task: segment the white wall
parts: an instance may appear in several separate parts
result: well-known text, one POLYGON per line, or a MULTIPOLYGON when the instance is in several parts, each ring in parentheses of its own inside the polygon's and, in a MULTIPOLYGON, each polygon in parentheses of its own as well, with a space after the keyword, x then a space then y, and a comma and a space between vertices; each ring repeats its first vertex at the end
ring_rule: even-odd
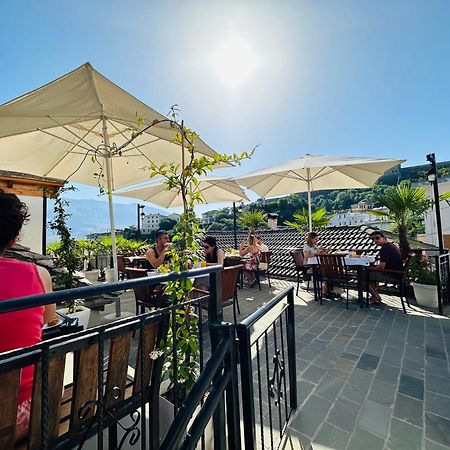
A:
MULTIPOLYGON (((435 208, 425 215, 425 242, 438 246, 435 208)), ((446 235, 450 236, 450 205, 445 201, 440 203, 441 221, 443 235, 446 236, 446 235)), ((450 191, 450 182, 445 182, 443 183, 439 183, 439 195, 450 191)), ((428 194, 432 199, 432 191, 430 187, 427 187, 428 194)))
POLYGON ((24 202, 27 205, 30 216, 28 223, 24 225, 20 234, 18 242, 19 244, 30 248, 34 252, 41 254, 42 252, 42 236, 43 216, 42 218, 43 210, 43 201, 42 197, 28 196, 19 196, 20 200, 24 202))

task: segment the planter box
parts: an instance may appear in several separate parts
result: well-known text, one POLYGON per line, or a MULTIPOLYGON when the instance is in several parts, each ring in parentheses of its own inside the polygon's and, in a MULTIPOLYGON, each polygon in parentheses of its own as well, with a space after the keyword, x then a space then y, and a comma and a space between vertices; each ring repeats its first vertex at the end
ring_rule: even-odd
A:
POLYGON ((105 279, 107 283, 112 283, 115 281, 114 278, 114 268, 106 268, 104 269, 105 273, 105 279))
POLYGON ((428 285, 412 282, 411 284, 413 287, 415 297, 418 304, 425 307, 430 308, 438 308, 438 294, 436 285, 428 285))
POLYGON ((72 313, 69 314, 67 308, 63 308, 62 307, 61 312, 67 315, 68 317, 73 318, 78 318, 78 323, 84 327, 84 329, 87 329, 88 327, 91 310, 89 308, 82 306, 78 306, 79 311, 72 313))
POLYGON ((98 283, 97 282, 99 274, 99 271, 97 270, 87 271, 87 270, 82 273, 84 273, 84 277, 92 284, 98 283))

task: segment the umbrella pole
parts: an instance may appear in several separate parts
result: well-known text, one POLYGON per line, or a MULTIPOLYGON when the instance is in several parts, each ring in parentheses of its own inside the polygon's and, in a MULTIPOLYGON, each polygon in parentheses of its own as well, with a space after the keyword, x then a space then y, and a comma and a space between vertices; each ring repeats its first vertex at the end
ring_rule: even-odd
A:
MULTIPOLYGON (((114 273, 114 281, 117 283, 118 279, 117 250, 116 243, 115 226, 112 193, 113 189, 112 176, 112 159, 109 153, 109 138, 107 132, 106 118, 103 115, 103 136, 106 149, 104 159, 105 159, 107 186, 108 199, 110 222, 111 231, 112 253, 114 273)), ((121 317, 121 310, 120 299, 118 296, 115 303, 116 317, 121 317)))
POLYGON ((308 202, 308 218, 309 232, 312 232, 312 207, 311 190, 311 186, 310 169, 307 169, 307 178, 308 194, 308 198, 307 196, 308 202))

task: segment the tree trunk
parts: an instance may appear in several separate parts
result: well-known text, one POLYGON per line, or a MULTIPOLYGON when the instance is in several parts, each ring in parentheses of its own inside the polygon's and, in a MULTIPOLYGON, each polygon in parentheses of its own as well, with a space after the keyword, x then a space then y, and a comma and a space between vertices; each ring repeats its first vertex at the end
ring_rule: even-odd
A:
POLYGON ((407 225, 403 224, 399 224, 398 228, 399 238, 399 246, 402 253, 403 256, 411 251, 410 245, 408 240, 407 231, 408 233, 407 225))

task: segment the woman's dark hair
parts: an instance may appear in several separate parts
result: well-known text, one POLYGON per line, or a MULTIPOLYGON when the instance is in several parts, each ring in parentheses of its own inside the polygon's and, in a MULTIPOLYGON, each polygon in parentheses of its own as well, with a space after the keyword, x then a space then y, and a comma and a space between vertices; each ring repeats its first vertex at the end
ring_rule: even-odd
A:
POLYGON ((318 235, 318 234, 314 232, 309 232, 311 233, 308 233, 306 241, 308 246, 312 247, 313 245, 311 240, 319 236, 318 235))
POLYGON ((217 252, 218 250, 216 238, 212 236, 206 236, 203 241, 203 242, 207 244, 211 247, 213 247, 213 253, 211 254, 207 253, 206 256, 206 262, 211 263, 217 263, 217 252))
POLYGON ((23 225, 29 219, 28 209, 25 203, 21 202, 17 195, 4 193, 0 188, 0 254, 4 252, 8 245, 18 236, 23 225))

